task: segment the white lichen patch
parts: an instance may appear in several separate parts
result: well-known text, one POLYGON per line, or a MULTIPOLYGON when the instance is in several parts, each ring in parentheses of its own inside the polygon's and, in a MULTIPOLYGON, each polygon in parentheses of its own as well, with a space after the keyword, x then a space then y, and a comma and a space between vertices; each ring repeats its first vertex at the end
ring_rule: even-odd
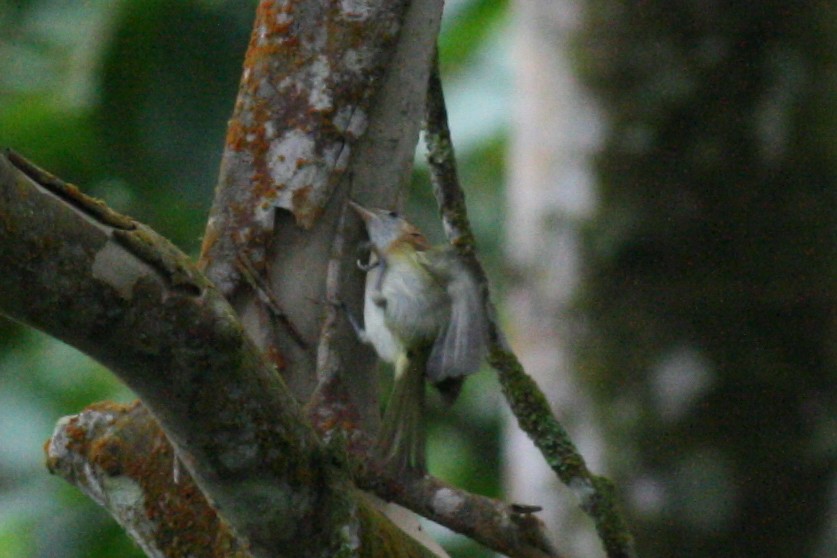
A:
POLYGON ((275 123, 271 119, 264 123, 264 136, 266 140, 271 140, 275 138, 277 132, 275 123))
POLYGON ((279 92, 283 91, 292 85, 296 83, 296 76, 292 77, 290 76, 285 77, 277 84, 276 88, 279 92))
POLYGON ((278 185, 290 184, 300 168, 300 161, 312 161, 315 157, 315 142, 311 136, 300 130, 293 129, 286 132, 270 145, 267 156, 268 169, 273 183, 278 185))
MULTIPOLYGON (((316 147, 313 137, 300 130, 290 130, 271 143, 267 156, 268 171, 275 189, 271 198, 266 198, 256 211, 256 218, 261 225, 268 225, 267 220, 272 218, 273 208, 278 207, 290 210, 297 214, 296 210, 308 208, 296 207, 302 203, 314 205, 319 197, 317 193, 323 190, 332 166, 316 153, 316 147), (299 195, 302 189, 310 189, 303 195, 299 195)), ((336 152, 331 157, 337 161, 336 152)))
POLYGON ((592 485, 589 480, 581 477, 574 477, 567 485, 579 500, 582 509, 588 510, 596 493, 595 489, 592 485))
POLYGON ((251 110, 245 108, 238 112, 237 118, 240 125, 246 128, 252 127, 255 121, 253 114, 251 110))
POLYGON ((108 499, 104 506, 149 557, 165 556, 158 544, 156 534, 159 528, 157 523, 153 518, 146 516, 145 501, 145 496, 140 485, 131 478, 125 476, 109 477, 105 476, 103 484, 108 499))
POLYGON ((331 74, 331 67, 325 56, 321 55, 309 65, 308 76, 310 81, 308 101, 312 109, 317 110, 325 110, 331 108, 332 104, 332 98, 328 86, 328 79, 331 74))
POLYGON ((339 531, 341 539, 346 548, 350 550, 356 550, 360 548, 361 541, 359 523, 352 513, 351 521, 349 523, 342 526, 339 531))
POLYGON ((260 99, 272 99, 276 93, 276 89, 269 79, 260 79, 257 86, 256 91, 255 98, 260 99))
POLYGON ((284 12, 279 12, 275 18, 275 23, 279 25, 284 25, 293 21, 293 17, 291 14, 284 12))
POLYGON ((343 54, 341 69, 357 74, 362 74, 368 70, 370 65, 369 57, 370 51, 362 49, 349 49, 343 54))
POLYGON ((432 508, 437 513, 448 516, 457 513, 465 502, 465 498, 451 489, 443 488, 436 492, 432 500, 432 508))
POLYGON ((57 422, 47 449, 47 454, 49 458, 56 459, 61 459, 65 457, 68 451, 68 443, 69 437, 67 436, 66 429, 69 424, 75 417, 73 416, 66 416, 60 418, 57 422))
POLYGON ((257 35, 258 43, 256 44, 262 45, 266 42, 268 34, 268 29, 266 25, 262 24, 257 27, 257 35))
POLYGON ((99 472, 102 478, 102 485, 107 496, 108 507, 125 515, 135 513, 143 508, 144 496, 141 488, 137 482, 130 478, 124 475, 110 476, 103 472, 99 472))

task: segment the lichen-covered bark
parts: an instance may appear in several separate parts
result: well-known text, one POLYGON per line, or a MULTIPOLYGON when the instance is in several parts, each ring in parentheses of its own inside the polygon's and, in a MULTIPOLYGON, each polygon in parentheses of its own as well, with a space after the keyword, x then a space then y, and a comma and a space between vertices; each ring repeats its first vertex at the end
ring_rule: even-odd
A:
MULTIPOLYGON (((150 558, 248 558, 252 556, 246 544, 236 537, 199 490, 179 461, 168 440, 147 408, 137 402, 130 405, 102 403, 92 405, 77 415, 62 418, 45 448, 50 471, 70 482, 111 513, 150 558)), ((430 558, 434 555, 410 539, 378 512, 369 497, 346 485, 346 493, 357 505, 356 520, 340 532, 340 544, 327 549, 318 555, 330 558, 396 556, 430 558)), ((270 556, 318 556, 310 544, 300 541, 293 553, 277 548, 270 556)), ((340 509, 333 508, 324 512, 339 515, 340 509)))
MULTIPOLYGON (((350 194, 376 205, 394 204, 411 170, 431 57, 441 17, 442 0, 383 0, 345 1, 263 0, 259 5, 234 113, 229 126, 216 196, 204 238, 201 263, 208 276, 230 300, 252 338, 277 365, 296 397, 305 402, 316 388, 317 349, 325 311, 327 264, 332 250, 340 208, 350 194), (268 309, 259 299, 241 266, 244 258, 274 296, 275 306, 268 309), (287 321, 276 320, 277 310, 287 321)), ((377 399, 373 353, 358 348, 345 323, 339 323, 334 337, 342 368, 353 370, 351 398, 360 403, 377 399)), ((354 255, 350 248, 340 262, 344 269, 338 296, 359 314, 363 276, 353 272, 354 255)), ((364 428, 374 430, 378 422, 374 405, 359 404, 364 428)), ((356 246, 362 230, 353 219, 343 233, 347 246, 356 246)))
POLYGON ((109 403, 94 404, 77 415, 61 419, 45 449, 48 469, 77 487, 98 504, 108 510, 150 558, 177 557, 183 556, 225 558, 250 558, 250 553, 218 516, 176 457, 167 439, 145 407, 138 402, 127 406, 109 403))
MULTIPOLYGON (((277 207, 290 211, 299 225, 309 229, 321 215, 325 205, 343 173, 348 169, 352 147, 368 126, 370 101, 378 90, 394 48, 408 4, 407 0, 389 1, 380 0, 315 2, 300 0, 264 0, 259 3, 235 109, 229 124, 213 219, 208 228, 203 252, 208 259, 215 259, 216 250, 245 248, 254 251, 250 256, 257 266, 264 263, 277 207), (226 243, 233 232, 237 235, 232 246, 226 243), (214 247, 220 239, 223 246, 214 247)), ((223 291, 227 283, 216 280, 223 291)))

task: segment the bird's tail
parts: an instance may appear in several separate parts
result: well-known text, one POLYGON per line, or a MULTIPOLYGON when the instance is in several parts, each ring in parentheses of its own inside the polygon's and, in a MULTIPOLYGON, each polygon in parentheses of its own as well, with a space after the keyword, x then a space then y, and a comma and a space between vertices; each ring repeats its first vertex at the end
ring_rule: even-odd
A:
POLYGON ((377 446, 378 456, 389 470, 397 475, 406 472, 422 475, 426 472, 424 411, 425 399, 424 378, 427 355, 427 351, 420 351, 421 354, 402 355, 397 359, 395 378, 392 393, 385 412, 377 446))

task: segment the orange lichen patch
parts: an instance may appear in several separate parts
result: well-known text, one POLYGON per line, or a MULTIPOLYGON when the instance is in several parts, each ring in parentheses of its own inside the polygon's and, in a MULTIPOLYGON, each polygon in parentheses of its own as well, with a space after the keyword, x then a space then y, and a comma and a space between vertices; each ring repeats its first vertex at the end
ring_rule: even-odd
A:
POLYGON ((145 514, 157 523, 158 527, 155 537, 159 546, 168 549, 172 556, 181 556, 194 555, 198 550, 202 553, 217 545, 236 545, 230 530, 220 520, 203 495, 185 471, 182 471, 180 482, 175 485, 172 478, 173 452, 161 432, 155 451, 144 461, 154 468, 140 480, 145 497, 145 514))
POLYGON ((85 443, 87 436, 87 432, 79 423, 78 417, 73 417, 67 425, 65 426, 64 431, 68 438, 75 444, 81 444, 85 443))
POLYGON ((181 556, 214 554, 211 549, 226 548, 238 549, 239 545, 225 524, 223 524, 182 465, 178 482, 174 480, 175 454, 168 440, 147 410, 136 403, 129 406, 102 404, 91 406, 88 411, 95 408, 113 414, 115 418, 114 423, 90 442, 88 460, 110 476, 120 475, 131 479, 140 486, 143 497, 143 516, 157 527, 154 534, 157 545, 166 550, 168 556, 181 556))
POLYGON ((271 363, 273 363, 277 370, 281 372, 283 370, 287 367, 287 362, 283 354, 274 344, 270 344, 265 352, 268 359, 271 363))
POLYGON ((246 130, 239 120, 234 119, 229 122, 225 141, 227 146, 234 151, 239 151, 243 150, 247 142, 245 141, 246 130))
POLYGON ((51 454, 50 449, 52 443, 52 439, 47 439, 43 445, 43 451, 46 456, 46 465, 47 469, 50 473, 55 474, 59 465, 59 458, 51 454))
POLYGON ((294 190, 292 195, 293 203, 294 208, 302 207, 308 204, 309 198, 313 190, 313 186, 311 184, 298 188, 294 190))
POLYGON ((314 186, 309 184, 293 191, 292 198, 292 211, 298 224, 304 228, 310 228, 316 221, 324 211, 324 208, 312 201, 311 197, 313 193, 317 191, 314 186))
POLYGON ((320 387, 306 406, 306 413, 310 422, 320 437, 327 440, 335 431, 341 432, 346 443, 345 449, 351 454, 359 456, 367 455, 372 443, 371 438, 362 432, 360 415, 347 392, 344 384, 338 377, 334 377, 320 387))
POLYGON ((293 28, 292 6, 289 4, 280 8, 275 1, 262 1, 257 8, 256 20, 245 57, 245 68, 253 68, 263 60, 268 60, 277 54, 284 53, 286 49, 298 46, 300 40, 292 34, 293 28))
POLYGON ((106 437, 95 440, 90 446, 88 456, 89 461, 98 466, 109 476, 113 477, 122 474, 123 469, 122 464, 124 453, 121 440, 106 437))

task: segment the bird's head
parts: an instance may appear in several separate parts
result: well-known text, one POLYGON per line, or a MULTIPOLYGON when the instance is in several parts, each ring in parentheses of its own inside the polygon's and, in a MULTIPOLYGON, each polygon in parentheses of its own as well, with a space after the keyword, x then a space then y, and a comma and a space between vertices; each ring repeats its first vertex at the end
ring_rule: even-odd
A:
POLYGON ((387 252, 400 244, 412 246, 416 250, 427 250, 430 246, 428 241, 420 231, 397 212, 390 210, 378 208, 368 208, 349 200, 349 204, 364 222, 370 241, 380 252, 387 252))

